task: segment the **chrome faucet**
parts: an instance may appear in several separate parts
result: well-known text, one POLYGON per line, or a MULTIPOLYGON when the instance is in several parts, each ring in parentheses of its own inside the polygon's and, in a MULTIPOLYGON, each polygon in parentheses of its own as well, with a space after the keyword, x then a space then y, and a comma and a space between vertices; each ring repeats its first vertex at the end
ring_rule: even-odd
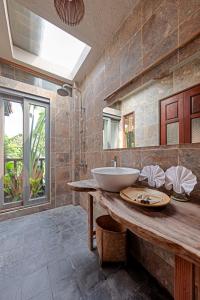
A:
POLYGON ((115 155, 113 160, 111 160, 111 163, 113 163, 113 167, 117 167, 117 155, 116 157, 115 155))

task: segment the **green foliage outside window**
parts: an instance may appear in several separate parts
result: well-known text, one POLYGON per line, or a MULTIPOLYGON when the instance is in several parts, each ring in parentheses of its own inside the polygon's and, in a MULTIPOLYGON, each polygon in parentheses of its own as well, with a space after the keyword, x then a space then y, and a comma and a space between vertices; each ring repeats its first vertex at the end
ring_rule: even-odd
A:
POLYGON ((133 131, 130 131, 125 133, 126 135, 126 140, 127 148, 131 148, 135 147, 135 135, 133 131))
POLYGON ((23 142, 23 138, 22 134, 19 134, 13 137, 9 137, 5 135, 4 138, 4 148, 6 155, 7 158, 17 158, 21 159, 23 156, 23 147, 22 149, 23 142))
MULTIPOLYGON (((5 199, 8 199, 8 202, 13 201, 17 201, 22 200, 23 184, 23 136, 20 134, 13 137, 4 136, 4 148, 6 155, 7 160, 8 160, 5 164, 4 187, 5 199)), ((38 197, 42 195, 45 189, 44 177, 45 169, 45 165, 40 163, 41 158, 45 156, 45 110, 41 111, 38 119, 34 127, 34 108, 31 120, 30 129, 30 176, 29 180, 30 188, 30 198, 34 198, 38 197)))

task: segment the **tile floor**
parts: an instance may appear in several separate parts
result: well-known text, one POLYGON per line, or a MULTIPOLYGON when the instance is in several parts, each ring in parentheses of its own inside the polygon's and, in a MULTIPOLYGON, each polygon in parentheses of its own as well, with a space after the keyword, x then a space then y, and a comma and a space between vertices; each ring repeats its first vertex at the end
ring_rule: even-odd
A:
POLYGON ((67 206, 44 212, 15 219, 6 221, 0 223, 0 300, 74 300, 78 299, 97 300, 116 300, 120 299, 125 300, 135 299, 140 300, 148 299, 159 300, 167 300, 171 299, 169 295, 157 285, 155 281, 140 267, 136 266, 125 269, 121 266, 109 267, 103 269, 99 266, 97 252, 90 252, 87 248, 87 237, 86 214, 81 207, 67 206))

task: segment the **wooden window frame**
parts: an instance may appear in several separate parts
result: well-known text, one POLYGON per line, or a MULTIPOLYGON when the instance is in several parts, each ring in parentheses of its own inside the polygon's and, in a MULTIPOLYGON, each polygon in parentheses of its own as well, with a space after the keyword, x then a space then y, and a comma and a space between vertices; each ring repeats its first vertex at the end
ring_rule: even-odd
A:
POLYGON ((200 112, 194 113, 193 112, 192 114, 190 96, 194 97, 196 92, 196 95, 200 94, 200 84, 198 84, 170 96, 162 99, 159 101, 160 115, 160 145, 167 145, 167 127, 166 125, 170 123, 179 122, 179 144, 190 144, 191 142, 191 138, 192 134, 191 129, 191 123, 192 119, 196 118, 200 118, 200 112), (166 111, 164 111, 165 107, 163 107, 162 103, 164 103, 164 100, 166 105, 168 100, 170 102, 168 103, 178 102, 178 110, 180 115, 178 116, 177 120, 174 119, 166 121, 164 117, 163 117, 166 113, 166 111))
POLYGON ((190 100, 191 95, 194 97, 195 94, 200 94, 200 85, 197 86, 192 88, 184 92, 184 99, 185 121, 185 143, 191 143, 192 135, 192 131, 191 133, 192 128, 191 127, 191 123, 192 119, 199 118, 200 118, 200 112, 194 113, 192 113, 192 108, 190 100))
POLYGON ((182 144, 184 143, 184 130, 183 103, 183 98, 182 94, 178 94, 176 95, 160 101, 160 145, 167 145, 167 125, 169 124, 178 122, 179 124, 179 143, 182 144), (177 117, 166 120, 166 105, 172 104, 177 102, 178 104, 178 108, 177 106, 178 113, 177 117))

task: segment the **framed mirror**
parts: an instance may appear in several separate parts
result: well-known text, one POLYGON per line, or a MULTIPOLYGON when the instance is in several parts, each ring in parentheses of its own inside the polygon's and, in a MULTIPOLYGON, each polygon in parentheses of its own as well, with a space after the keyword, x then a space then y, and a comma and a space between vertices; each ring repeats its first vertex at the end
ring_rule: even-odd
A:
POLYGON ((138 92, 134 92, 107 107, 104 108, 103 113, 103 148, 108 149, 127 148, 144 147, 164 145, 171 145, 189 143, 200 143, 200 85, 197 85, 181 92, 165 98, 159 99, 159 94, 155 95, 155 91, 154 87, 138 92))

